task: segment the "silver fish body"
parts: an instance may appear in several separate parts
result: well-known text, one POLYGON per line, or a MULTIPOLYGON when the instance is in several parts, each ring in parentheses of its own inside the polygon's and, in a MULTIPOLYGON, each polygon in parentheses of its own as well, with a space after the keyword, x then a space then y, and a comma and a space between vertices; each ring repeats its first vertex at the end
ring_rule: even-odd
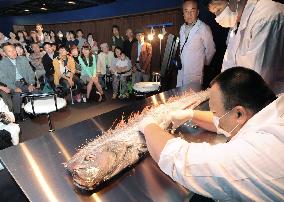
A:
POLYGON ((174 110, 184 109, 188 107, 194 108, 204 101, 208 99, 208 91, 201 91, 203 92, 195 93, 191 92, 179 97, 177 97, 170 99, 165 103, 155 107, 144 109, 141 113, 132 115, 127 121, 123 121, 114 128, 116 129, 109 130, 88 144, 77 152, 65 165, 67 169, 71 172, 75 186, 85 190, 92 190, 102 183, 110 179, 128 167, 138 162, 142 155, 147 153, 147 149, 145 140, 142 134, 138 130, 139 122, 146 116, 150 116, 161 123, 170 112, 174 110))

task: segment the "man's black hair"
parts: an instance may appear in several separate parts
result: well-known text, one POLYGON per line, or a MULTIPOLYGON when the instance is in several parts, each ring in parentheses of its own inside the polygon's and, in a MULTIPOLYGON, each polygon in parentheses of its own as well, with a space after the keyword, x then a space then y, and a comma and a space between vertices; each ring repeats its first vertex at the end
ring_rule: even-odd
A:
POLYGON ((112 31, 115 27, 119 32, 120 29, 118 25, 113 25, 112 27, 112 31))
POLYGON ((46 46, 44 45, 48 45, 52 46, 52 43, 48 42, 44 42, 42 47, 46 46))
POLYGON ((83 30, 82 29, 78 29, 77 31, 76 29, 76 33, 78 33, 80 31, 82 34, 83 32, 83 30))
POLYGON ((0 150, 2 150, 8 147, 13 146, 12 141, 11 135, 8 131, 4 130, 0 130, 0 150))
POLYGON ((59 49, 57 50, 64 49, 68 52, 69 52, 69 50, 65 45, 61 45, 57 48, 59 49))
POLYGON ((261 76, 253 70, 247 68, 241 67, 234 67, 229 69, 228 69, 214 78, 210 84, 211 86, 215 84, 219 86, 223 96, 224 106, 225 110, 230 110, 237 106, 242 106, 248 109, 254 113, 258 112, 275 100, 277 98, 275 94, 269 87, 265 82, 261 76))

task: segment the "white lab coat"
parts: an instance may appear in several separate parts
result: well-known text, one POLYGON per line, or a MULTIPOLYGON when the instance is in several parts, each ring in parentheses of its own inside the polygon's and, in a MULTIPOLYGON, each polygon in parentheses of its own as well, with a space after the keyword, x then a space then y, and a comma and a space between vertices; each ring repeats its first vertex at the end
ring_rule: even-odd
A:
MULTIPOLYGON (((6 125, 1 122, 0 123, 0 130, 5 130, 9 132, 10 132, 12 140, 13 145, 17 145, 19 142, 19 137, 20 129, 19 125, 14 123, 10 123, 7 125, 6 125)), ((2 98, 0 98, 0 112, 5 112, 6 115, 10 118, 11 122, 15 122, 15 118, 13 113, 9 111, 8 107, 4 102, 2 98)))
POLYGON ((175 138, 168 141, 160 156, 159 165, 162 171, 181 184, 192 191, 217 200, 234 202, 247 201, 284 201, 284 109, 284 95, 283 95, 252 117, 229 142, 215 145, 211 145, 207 143, 189 143, 179 138, 175 138))
POLYGON ((284 15, 284 5, 270 0, 248 0, 248 1, 244 10, 242 16, 238 30, 235 36, 232 35, 232 37, 229 41, 226 53, 223 60, 222 71, 235 66, 241 66, 253 69, 261 75, 264 79, 273 89, 276 94, 284 90, 284 15))
MULTIPOLYGON (((197 21, 190 31, 188 39, 184 47, 183 51, 181 55, 182 69, 178 71, 177 83, 177 87, 183 86, 193 82, 197 82, 201 83, 204 65, 209 65, 215 53, 215 45, 213 39, 212 33, 210 27, 198 19, 197 21)), ((182 47, 185 42, 186 38, 185 33, 185 25, 182 25, 180 31, 180 47, 182 47)))

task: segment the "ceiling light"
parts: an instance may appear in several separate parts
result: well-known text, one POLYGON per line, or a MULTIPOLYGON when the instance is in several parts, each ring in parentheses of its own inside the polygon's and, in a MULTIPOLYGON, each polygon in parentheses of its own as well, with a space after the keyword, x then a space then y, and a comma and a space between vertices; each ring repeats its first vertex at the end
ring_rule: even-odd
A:
POLYGON ((73 1, 69 1, 66 3, 73 5, 75 5, 77 3, 73 1))
POLYGON ((43 7, 39 8, 42 10, 46 10, 44 11, 49 10, 47 8, 43 7))
POLYGON ((31 11, 28 9, 23 10, 26 12, 27 12, 31 11))

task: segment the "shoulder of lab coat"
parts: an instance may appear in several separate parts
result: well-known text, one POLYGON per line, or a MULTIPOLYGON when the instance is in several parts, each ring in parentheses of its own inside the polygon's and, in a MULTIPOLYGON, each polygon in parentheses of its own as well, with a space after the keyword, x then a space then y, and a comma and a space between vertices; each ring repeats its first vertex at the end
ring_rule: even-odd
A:
POLYGON ((10 120, 13 122, 15 122, 15 118, 13 113, 9 111, 9 108, 8 107, 4 102, 2 98, 0 98, 0 112, 4 112, 8 117, 9 115, 10 120))
POLYGON ((253 117, 247 123, 230 142, 222 144, 212 145, 205 143, 189 143, 179 138, 169 140, 161 153, 159 163, 160 169, 173 179, 194 192, 209 197, 216 199, 232 201, 233 199, 239 201, 246 201, 250 200, 259 201, 266 201, 270 200, 279 201, 279 192, 283 194, 284 186, 279 187, 279 180, 283 179, 284 173, 283 157, 284 149, 283 145, 284 139, 283 130, 284 132, 284 96, 282 96, 262 110, 253 117))

